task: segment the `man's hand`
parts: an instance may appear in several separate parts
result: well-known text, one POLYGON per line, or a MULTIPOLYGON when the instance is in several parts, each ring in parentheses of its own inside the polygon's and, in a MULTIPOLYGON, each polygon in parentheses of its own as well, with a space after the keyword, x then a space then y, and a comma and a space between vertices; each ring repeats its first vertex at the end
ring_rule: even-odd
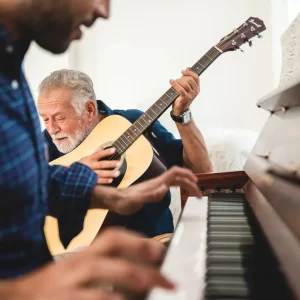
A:
POLYGON ((199 93, 200 91, 199 81, 199 77, 198 75, 187 68, 186 70, 182 71, 183 76, 179 79, 175 80, 170 80, 170 82, 172 86, 180 95, 175 101, 172 108, 173 112, 174 115, 179 116, 185 111, 188 109, 192 102, 199 93))
POLYGON ((180 186, 192 194, 198 197, 201 197, 201 193, 197 185, 197 178, 190 170, 177 167, 173 167, 161 175, 155 178, 129 187, 125 189, 116 189, 108 187, 98 186, 94 187, 91 203, 91 208, 108 208, 122 215, 130 215, 141 209, 146 204, 161 201, 171 186, 180 186))
POLYGON ((141 293, 153 287, 159 287, 167 289, 173 289, 174 285, 165 278, 159 271, 158 266, 164 256, 165 250, 162 244, 122 230, 111 229, 104 232, 99 236, 95 240, 85 251, 75 254, 63 260, 50 264, 42 269, 20 279, 14 290, 18 296, 12 299, 33 300, 105 300, 118 300, 125 299, 116 290, 123 290, 141 293), (110 293, 100 288, 101 284, 113 285, 116 289, 110 293))
POLYGON ((91 155, 84 157, 78 161, 83 164, 84 164, 95 171, 98 175, 98 183, 101 184, 110 184, 113 180, 113 179, 118 177, 121 173, 117 170, 106 170, 109 169, 115 169, 115 168, 120 166, 122 164, 117 160, 100 160, 102 159, 109 156, 113 155, 116 151, 116 149, 114 148, 110 148, 108 149, 104 149, 106 150, 101 149, 91 155))

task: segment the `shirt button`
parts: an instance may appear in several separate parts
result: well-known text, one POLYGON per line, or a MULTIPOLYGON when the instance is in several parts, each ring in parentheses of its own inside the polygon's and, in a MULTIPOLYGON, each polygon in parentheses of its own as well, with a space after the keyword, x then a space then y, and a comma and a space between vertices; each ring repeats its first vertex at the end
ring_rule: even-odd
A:
POLYGON ((6 48, 6 52, 9 53, 13 53, 14 49, 15 48, 11 45, 8 45, 6 48))
POLYGON ((11 84, 11 87, 15 90, 19 88, 19 84, 17 80, 13 80, 11 84))

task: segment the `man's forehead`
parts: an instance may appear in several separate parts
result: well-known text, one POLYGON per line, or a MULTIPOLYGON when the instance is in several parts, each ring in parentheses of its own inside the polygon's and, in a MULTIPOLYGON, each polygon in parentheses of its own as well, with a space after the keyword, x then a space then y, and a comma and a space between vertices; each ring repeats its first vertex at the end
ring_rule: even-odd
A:
POLYGON ((58 110, 66 110, 74 107, 71 105, 73 95, 72 91, 70 89, 60 88, 61 89, 56 89, 49 91, 45 91, 40 93, 38 99, 38 107, 41 112, 41 110, 49 112, 51 111, 54 112, 58 110))

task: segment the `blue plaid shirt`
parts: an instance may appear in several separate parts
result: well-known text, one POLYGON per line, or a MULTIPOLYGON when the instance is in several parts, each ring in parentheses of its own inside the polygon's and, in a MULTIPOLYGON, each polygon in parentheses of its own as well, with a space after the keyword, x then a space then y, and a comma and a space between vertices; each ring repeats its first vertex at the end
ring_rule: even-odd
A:
POLYGON ((82 230, 84 217, 88 209, 91 190, 97 182, 97 175, 87 167, 78 163, 74 164, 69 168, 58 166, 49 166, 45 157, 44 142, 35 105, 27 83, 22 70, 22 61, 31 41, 14 41, 6 30, 0 27, 0 278, 9 278, 22 275, 43 265, 51 258, 46 242, 43 229, 46 214, 52 215, 58 219, 61 240, 65 246, 82 230))

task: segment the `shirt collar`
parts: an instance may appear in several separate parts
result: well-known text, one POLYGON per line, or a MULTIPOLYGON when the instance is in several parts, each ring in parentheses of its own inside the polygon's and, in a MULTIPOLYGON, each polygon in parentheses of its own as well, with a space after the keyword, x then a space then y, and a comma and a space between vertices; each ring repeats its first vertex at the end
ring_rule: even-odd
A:
POLYGON ((109 116, 114 114, 112 110, 101 100, 97 100, 97 104, 98 114, 104 114, 109 116))

